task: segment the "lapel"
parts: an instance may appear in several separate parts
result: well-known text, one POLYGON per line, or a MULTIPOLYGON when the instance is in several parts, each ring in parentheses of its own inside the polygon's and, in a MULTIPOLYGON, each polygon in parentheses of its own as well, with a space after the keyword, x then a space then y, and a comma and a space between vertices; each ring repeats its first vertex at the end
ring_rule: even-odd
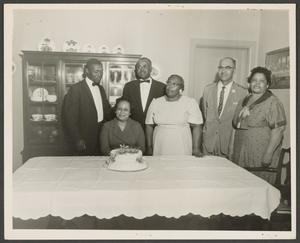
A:
POLYGON ((236 85, 234 81, 233 82, 231 88, 228 94, 228 97, 225 104, 224 109, 222 113, 220 118, 227 115, 230 110, 234 108, 233 104, 236 100, 236 94, 237 90, 236 89, 236 85))
POLYGON ((212 95, 212 104, 214 112, 215 117, 219 118, 218 117, 218 111, 217 106, 218 108, 217 99, 218 99, 217 94, 218 96, 217 91, 218 83, 217 83, 213 86, 212 95))
POLYGON ((140 86, 139 80, 136 80, 136 82, 134 82, 133 89, 133 95, 134 93, 133 97, 137 97, 136 98, 137 107, 142 111, 140 112, 143 112, 142 103, 141 101, 140 86))
POLYGON ((149 94, 147 99, 146 106, 144 112, 145 112, 147 111, 150 104, 154 96, 155 90, 155 82, 152 78, 152 82, 150 87, 149 94))
POLYGON ((83 85, 83 89, 86 94, 86 98, 87 96, 89 103, 92 105, 89 107, 93 107, 94 110, 97 114, 97 112, 94 100, 91 92, 89 88, 85 79, 82 81, 83 85))

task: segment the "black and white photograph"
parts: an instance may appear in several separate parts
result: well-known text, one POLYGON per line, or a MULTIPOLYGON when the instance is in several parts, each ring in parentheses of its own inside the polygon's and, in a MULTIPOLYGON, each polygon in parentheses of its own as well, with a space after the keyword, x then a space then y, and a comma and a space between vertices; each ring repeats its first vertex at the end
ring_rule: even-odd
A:
POLYGON ((4 163, 5 239, 17 240, 36 239, 262 239, 296 239, 296 4, 105 4, 19 4, 4 4, 4 163))

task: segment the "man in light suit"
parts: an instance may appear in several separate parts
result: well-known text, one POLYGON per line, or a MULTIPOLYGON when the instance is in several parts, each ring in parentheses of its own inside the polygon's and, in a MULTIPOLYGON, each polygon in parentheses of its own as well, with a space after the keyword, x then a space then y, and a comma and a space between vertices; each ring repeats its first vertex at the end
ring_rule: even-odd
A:
POLYGON ((161 82, 155 80, 150 76, 152 69, 152 64, 151 60, 145 57, 141 57, 137 62, 135 66, 135 74, 137 79, 129 82, 125 84, 122 97, 130 102, 131 106, 131 118, 139 122, 142 126, 145 131, 145 120, 148 109, 150 104, 153 99, 163 96, 165 92, 165 84, 161 82))
POLYGON ((247 89, 238 84, 233 81, 233 76, 236 66, 236 61, 230 57, 225 57, 220 60, 217 73, 218 81, 208 85, 204 89, 201 106, 204 118, 203 135, 202 145, 203 153, 217 156, 228 157, 229 155, 230 138, 233 130, 232 121, 236 107, 239 101, 247 95, 247 89))
POLYGON ((89 59, 84 69, 83 80, 73 85, 65 97, 62 112, 63 125, 65 134, 71 144, 71 146, 74 155, 100 155, 99 133, 103 123, 112 118, 112 112, 104 89, 100 84, 103 74, 103 67, 101 62, 96 59, 89 59))

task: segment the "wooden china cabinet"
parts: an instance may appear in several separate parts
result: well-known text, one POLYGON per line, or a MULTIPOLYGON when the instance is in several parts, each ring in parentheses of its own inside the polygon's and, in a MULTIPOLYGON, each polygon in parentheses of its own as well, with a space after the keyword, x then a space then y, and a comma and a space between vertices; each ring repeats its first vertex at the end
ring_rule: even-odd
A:
POLYGON ((61 108, 64 96, 72 85, 82 79, 83 68, 87 60, 91 58, 96 58, 103 63, 103 73, 102 84, 106 91, 107 96, 111 105, 115 105, 115 100, 122 95, 123 86, 127 82, 135 78, 134 67, 136 62, 142 55, 114 54, 86 53, 70 52, 52 52, 30 51, 22 51, 23 83, 23 115, 24 129, 24 148, 22 152, 23 162, 32 157, 41 156, 51 156, 70 155, 64 140, 64 136, 61 124, 61 108))

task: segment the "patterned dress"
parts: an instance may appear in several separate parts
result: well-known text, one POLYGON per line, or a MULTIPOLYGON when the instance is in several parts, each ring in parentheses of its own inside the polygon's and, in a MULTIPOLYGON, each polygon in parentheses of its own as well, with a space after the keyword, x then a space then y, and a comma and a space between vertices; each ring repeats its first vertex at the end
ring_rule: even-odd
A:
POLYGON ((166 100, 165 96, 152 100, 146 118, 146 124, 156 124, 153 135, 153 155, 192 155, 192 135, 189 123, 198 124, 202 124, 203 122, 202 114, 195 99, 190 98, 186 96, 182 96, 179 100, 170 102, 166 100))
MULTIPOLYGON (((235 135, 234 144, 233 161, 242 167, 260 167, 262 166, 261 162, 270 141, 271 130, 286 125, 286 121, 285 112, 282 103, 269 90, 253 104, 249 104, 250 95, 240 102, 235 112, 233 120, 233 124, 237 129, 235 135), (241 120, 239 117, 240 112, 244 106, 249 106, 249 116, 241 120)), ((255 172, 255 174, 273 184, 275 180, 275 176, 274 173, 262 172, 255 172)), ((281 140, 273 154, 271 165, 271 167, 276 167, 278 163, 281 147, 281 140)))

